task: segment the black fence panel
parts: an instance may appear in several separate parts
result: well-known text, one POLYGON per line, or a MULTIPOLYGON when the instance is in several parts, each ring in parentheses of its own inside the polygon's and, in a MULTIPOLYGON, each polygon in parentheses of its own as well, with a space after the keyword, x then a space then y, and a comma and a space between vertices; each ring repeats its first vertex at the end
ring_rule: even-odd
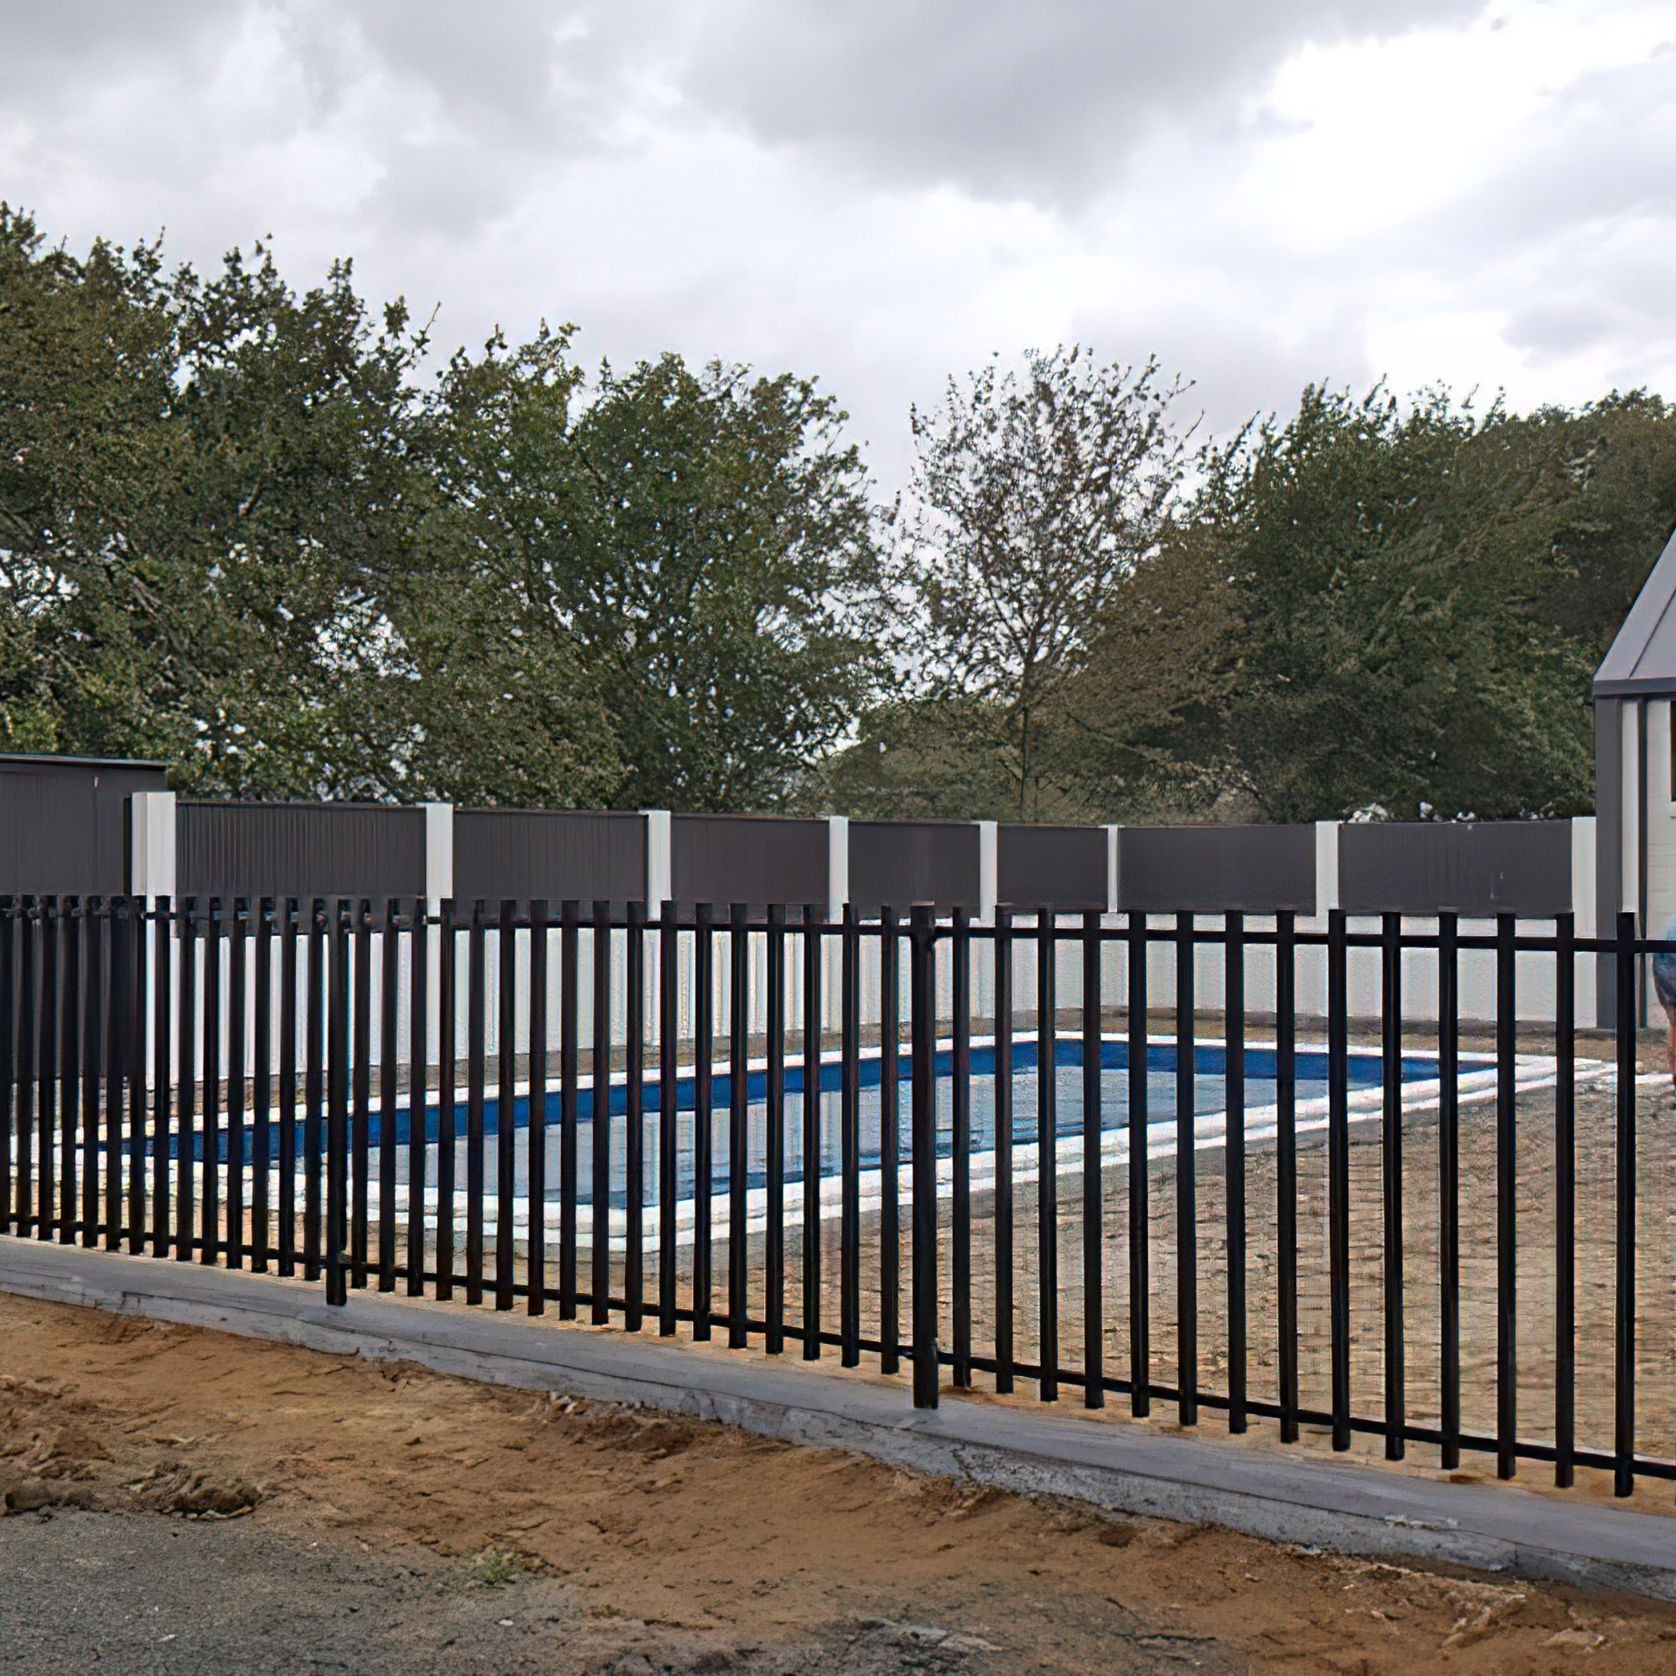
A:
POLYGON ((1123 828, 1118 835, 1118 908, 1153 913, 1240 911, 1267 914, 1283 910, 1313 915, 1316 908, 1315 829, 1311 826, 1217 826, 1123 828))
POLYGON ((672 898, 686 906, 702 902, 748 905, 753 914, 761 916, 769 904, 824 902, 828 894, 829 825, 825 820, 742 816, 675 815, 671 821, 672 898))
POLYGON ((1448 910, 1466 917, 1492 917, 1503 912, 1547 918, 1572 911, 1572 829, 1569 820, 1537 822, 1375 822, 1347 824, 1339 830, 1339 889, 1342 908, 1355 914, 1392 912, 1426 916, 1448 910))
POLYGON ((425 886, 425 813, 419 808, 348 804, 257 804, 182 800, 177 811, 177 890, 182 897, 228 897, 272 894, 382 898, 423 893, 425 886))
POLYGON ((620 903, 645 900, 647 844, 645 816, 635 812, 586 813, 569 811, 457 810, 453 817, 453 880, 455 897, 463 901, 599 899, 620 903))
POLYGON ((1068 911, 1104 911, 1108 902, 1107 834, 1103 828, 1001 825, 997 832, 997 902, 1019 907, 1052 906, 1068 911))
POLYGON ((903 909, 924 905, 942 914, 959 907, 974 911, 981 906, 980 830, 975 823, 948 822, 906 823, 852 820, 848 825, 850 901, 864 914, 876 914, 883 905, 903 909))
POLYGON ((1276 1420, 1282 1442, 1321 1430, 1340 1451, 1370 1437, 1393 1459, 1433 1448, 1445 1471, 1476 1454, 1506 1478, 1540 1465, 1562 1486, 1591 1471, 1627 1496, 1644 1480, 1676 1482, 1676 1401, 1659 1369, 1672 1307, 1640 1230, 1659 1215, 1672 1152, 1660 1092, 1642 1088, 1630 998, 1639 964, 1664 949, 1622 914, 1608 936, 1580 937, 1570 916, 1463 931, 1453 912, 1422 932, 1388 909, 1372 930, 1335 907, 1325 929, 1299 930, 1295 911, 1177 910, 1019 917, 1002 904, 992 926, 921 903, 880 916, 668 905, 460 900, 266 894, 254 897, 0 896, 0 1102, 0 1235, 151 1250, 159 1258, 302 1274, 335 1303, 366 1287, 572 1318, 709 1337, 911 1377, 912 1401, 934 1407, 948 1384, 1168 1412, 1183 1425, 1276 1420), (1613 1039, 1578 1038, 1575 973, 1605 961, 1620 991, 1613 1039), (1460 1030, 1460 968, 1494 969, 1493 1031, 1460 1030), (1555 997, 1545 1043, 1518 1014, 1520 990, 1544 967, 1555 997), (1220 966, 1228 1021, 1216 1037, 1196 1033, 1206 965, 1220 966), (1355 966, 1380 975, 1377 1028, 1350 1013, 1355 966), (1407 1018, 1404 998, 1430 986, 1436 1018, 1407 1018))

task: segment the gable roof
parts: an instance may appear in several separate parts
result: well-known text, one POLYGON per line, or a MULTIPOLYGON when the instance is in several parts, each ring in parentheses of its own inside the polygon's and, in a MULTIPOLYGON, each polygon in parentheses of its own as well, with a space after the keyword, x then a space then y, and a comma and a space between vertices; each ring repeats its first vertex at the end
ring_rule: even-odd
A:
POLYGON ((1593 685, 1594 697, 1639 697, 1676 695, 1676 535, 1671 536, 1596 673, 1593 685))

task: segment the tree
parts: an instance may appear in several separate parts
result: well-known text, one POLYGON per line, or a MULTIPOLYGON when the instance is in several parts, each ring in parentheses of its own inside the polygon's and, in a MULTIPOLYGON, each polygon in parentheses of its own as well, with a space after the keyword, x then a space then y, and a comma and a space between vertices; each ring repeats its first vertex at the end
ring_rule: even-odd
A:
POLYGON ((1067 763, 1083 807, 1107 819, 1194 818, 1223 811, 1231 791, 1220 764, 1217 722, 1237 674, 1231 652, 1236 628, 1233 599, 1217 546, 1194 527, 1171 522, 1156 551, 1125 576, 1090 624, 1082 665, 1064 683, 1047 712, 1059 759, 1067 763))
POLYGON ((1291 420, 1258 422, 1230 444, 1207 451, 1195 516, 1200 537, 1218 550, 1232 590, 1237 672, 1221 717, 1226 769, 1268 819, 1337 818, 1371 805, 1395 814, 1559 814, 1588 806, 1589 750, 1583 705, 1596 651, 1533 609, 1560 573, 1553 539, 1568 510, 1553 438, 1542 441, 1497 403, 1481 414, 1440 389, 1401 405, 1381 386, 1362 397, 1311 386, 1291 420))
POLYGON ((856 450, 841 439, 845 415, 808 380, 751 377, 745 369, 713 363, 697 372, 673 355, 620 375, 604 367, 596 393, 576 419, 574 443, 579 475, 571 562, 542 576, 543 597, 531 603, 569 631, 614 729, 624 768, 609 800, 618 806, 732 810, 772 807, 787 798, 800 772, 839 739, 882 681, 885 661, 872 614, 879 579, 867 480, 856 450))
POLYGON ((571 411, 583 378, 567 357, 572 329, 549 330, 544 324, 530 342, 513 348, 497 331, 476 357, 458 351, 441 371, 424 405, 416 450, 428 497, 411 563, 385 580, 384 592, 395 633, 392 656, 406 684, 404 710, 412 717, 411 774, 430 794, 466 804, 587 807, 609 801, 624 771, 605 696, 596 690, 561 598, 575 586, 589 485, 578 458, 571 411))
POLYGON ((340 264, 322 287, 297 295, 283 283, 263 246, 248 260, 235 250, 208 281, 184 266, 167 273, 157 244, 125 249, 100 241, 81 260, 48 246, 31 218, 0 206, 0 585, 8 641, 27 646, 34 666, 26 701, 12 692, 3 715, 9 743, 166 758, 184 788, 256 795, 384 794, 401 779, 386 733, 367 723, 381 713, 386 632, 375 579, 396 569, 410 537, 404 386, 426 343, 398 303, 373 322, 340 264))
POLYGON ((903 603, 902 644, 924 691, 941 702, 963 750, 992 752, 1007 776, 1009 813, 1034 819, 1063 802, 1078 773, 1059 742, 1070 737, 1052 721, 1065 689, 1085 669, 1093 635, 1129 582, 1156 551, 1182 472, 1184 441, 1170 421, 1182 384, 1163 378, 1154 360, 1137 367, 1098 364, 1080 347, 1026 355, 1022 373, 991 364, 949 385, 940 411, 911 414, 917 455, 907 499, 899 511, 898 586, 903 603))

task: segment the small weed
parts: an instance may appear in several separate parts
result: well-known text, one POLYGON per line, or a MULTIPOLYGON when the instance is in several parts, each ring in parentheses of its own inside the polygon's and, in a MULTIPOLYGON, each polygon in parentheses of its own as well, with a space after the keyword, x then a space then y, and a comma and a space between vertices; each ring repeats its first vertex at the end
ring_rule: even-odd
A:
POLYGON ((491 1545, 474 1558, 468 1571, 467 1586, 475 1588, 504 1588, 537 1574, 540 1564, 533 1556, 513 1550, 501 1549, 491 1545))

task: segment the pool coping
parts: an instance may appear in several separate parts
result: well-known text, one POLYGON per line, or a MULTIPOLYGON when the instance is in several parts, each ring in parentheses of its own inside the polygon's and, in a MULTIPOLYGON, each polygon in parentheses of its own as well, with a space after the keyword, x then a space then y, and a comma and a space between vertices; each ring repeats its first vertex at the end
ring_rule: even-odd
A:
POLYGON ((800 1445, 851 1450, 895 1466, 1017 1491, 1072 1497, 1112 1512, 1215 1525, 1267 1540, 1370 1557, 1452 1565, 1676 1601, 1676 1524, 1669 1518, 1502 1486, 1466 1485, 1315 1457, 1279 1458, 1272 1450, 1167 1433, 1117 1417, 1094 1420, 1066 1407, 1038 1411, 951 1396, 935 1411, 915 1411, 900 1384, 633 1335, 374 1293, 353 1293, 345 1309, 329 1309, 319 1288, 303 1282, 0 1236, 0 1290, 28 1297, 203 1327, 373 1361, 405 1360, 449 1376, 678 1412, 800 1445))

